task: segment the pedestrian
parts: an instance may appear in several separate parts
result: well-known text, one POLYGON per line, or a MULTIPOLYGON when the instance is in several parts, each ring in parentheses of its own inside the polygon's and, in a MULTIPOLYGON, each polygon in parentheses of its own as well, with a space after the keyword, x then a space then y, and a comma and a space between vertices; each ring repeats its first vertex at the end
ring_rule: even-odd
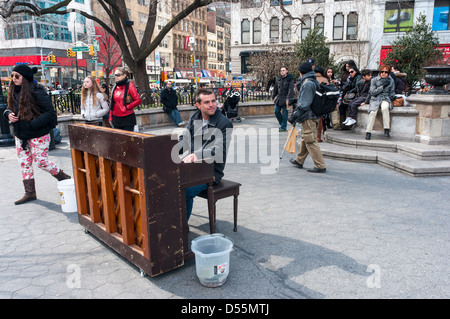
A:
POLYGON ((407 74, 402 72, 399 66, 398 65, 394 65, 393 67, 392 65, 391 71, 394 77, 395 89, 395 94, 399 95, 403 95, 404 90, 406 85, 406 78, 407 74))
POLYGON ((16 151, 21 169, 22 177, 25 193, 23 197, 15 202, 16 206, 37 199, 35 185, 33 163, 37 164, 38 167, 48 172, 59 181, 72 178, 65 173, 54 163, 48 159, 48 154, 50 142, 50 131, 57 125, 57 115, 53 107, 51 100, 44 86, 38 84, 33 75, 37 71, 37 67, 32 69, 26 64, 18 64, 13 69, 11 74, 12 80, 9 87, 7 98, 8 107, 2 115, 12 123, 14 130, 16 151))
POLYGON ((115 76, 116 83, 111 91, 111 100, 109 121, 112 123, 112 127, 128 131, 132 131, 135 130, 136 121, 136 117, 133 109, 141 104, 141 99, 137 90, 133 82, 129 81, 129 73, 127 69, 122 67, 116 69, 114 76, 115 76))
POLYGON ((169 81, 166 85, 166 88, 162 90, 160 98, 160 100, 163 105, 163 110, 168 114, 175 124, 177 126, 185 126, 185 122, 182 121, 181 118, 179 111, 177 108, 178 102, 177 94, 175 90, 172 88, 173 84, 173 83, 169 81))
MULTIPOLYGON (((100 91, 103 95, 105 99, 108 104, 109 107, 110 103, 110 93, 109 88, 107 84, 103 82, 100 86, 100 91)), ((111 127, 111 125, 109 121, 109 111, 107 114, 103 116, 103 126, 107 127, 111 127)))
MULTIPOLYGON (((179 147, 181 152, 188 151, 189 154, 182 159, 182 163, 192 163, 204 159, 210 158, 214 159, 214 183, 219 184, 224 174, 228 143, 227 136, 231 136, 232 132, 227 130, 233 128, 233 124, 221 111, 217 106, 215 94, 212 90, 206 89, 200 89, 197 93, 196 104, 198 109, 190 118, 186 129, 189 136, 183 135, 180 139, 179 147)), ((207 188, 207 184, 204 184, 186 188, 186 200, 187 220, 189 220, 192 211, 193 203, 193 199, 201 192, 207 188)))
POLYGON ((286 101, 288 99, 292 99, 294 95, 294 78, 288 71, 287 67, 284 66, 280 68, 280 76, 276 80, 272 94, 272 98, 275 104, 274 111, 277 120, 279 124, 279 132, 287 132, 287 127, 288 111, 286 101))
POLYGON ((109 111, 109 106, 104 96, 100 91, 100 89, 97 83, 93 77, 87 76, 83 82, 83 87, 81 93, 81 115, 85 120, 87 124, 102 126, 103 118, 109 111))
POLYGON ((371 81, 372 75, 372 71, 368 70, 369 69, 365 69, 361 71, 363 82, 358 82, 357 87, 357 91, 355 99, 352 100, 349 105, 349 109, 348 118, 345 123, 346 126, 351 126, 356 124, 357 112, 358 107, 364 104, 368 99, 371 81))
POLYGON ((289 119, 289 123, 293 124, 297 122, 302 124, 302 134, 300 146, 295 159, 290 159, 290 162, 298 168, 303 168, 303 165, 308 155, 310 154, 315 166, 313 169, 308 169, 308 172, 319 173, 326 173, 326 167, 317 139, 317 135, 319 123, 319 117, 311 111, 311 106, 317 89, 319 85, 316 79, 316 75, 312 68, 312 64, 308 62, 304 62, 300 65, 299 69, 301 77, 300 80, 300 87, 297 100, 297 105, 295 110, 289 119))
MULTIPOLYGON (((314 70, 316 77, 316 78, 320 85, 322 82, 323 84, 328 85, 330 84, 329 80, 324 76, 324 71, 322 67, 321 66, 317 66, 312 70, 314 70)), ((321 137, 322 135, 322 131, 324 134, 326 130, 326 126, 324 125, 325 119, 325 115, 320 117, 319 118, 319 124, 317 136, 317 140, 319 143, 323 141, 321 137)))
POLYGON ((394 80, 389 75, 391 68, 388 64, 379 66, 379 75, 372 79, 369 92, 370 96, 369 107, 369 117, 366 129, 366 139, 370 141, 375 119, 378 111, 381 107, 382 116, 383 120, 384 134, 386 137, 390 137, 390 111, 393 107, 392 100, 396 100, 395 91, 395 87, 394 80))

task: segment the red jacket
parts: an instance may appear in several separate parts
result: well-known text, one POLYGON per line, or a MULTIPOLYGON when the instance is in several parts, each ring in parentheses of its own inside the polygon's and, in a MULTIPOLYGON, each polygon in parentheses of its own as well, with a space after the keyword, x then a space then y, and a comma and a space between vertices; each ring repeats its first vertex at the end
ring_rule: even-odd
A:
POLYGON ((133 102, 124 106, 124 97, 125 85, 116 86, 112 93, 111 100, 114 99, 114 106, 112 112, 110 112, 109 120, 112 121, 112 115, 122 117, 132 114, 134 111, 133 109, 141 104, 141 99, 137 90, 133 82, 129 82, 128 94, 132 96, 133 102))

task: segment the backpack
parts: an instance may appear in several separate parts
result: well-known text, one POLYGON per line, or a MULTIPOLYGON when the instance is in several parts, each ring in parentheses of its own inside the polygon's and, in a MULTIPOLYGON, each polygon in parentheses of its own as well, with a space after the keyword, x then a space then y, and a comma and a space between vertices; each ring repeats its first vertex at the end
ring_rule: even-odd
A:
POLYGON ((318 116, 321 116, 333 112, 336 108, 337 102, 339 98, 340 93, 338 88, 334 85, 328 85, 321 82, 317 88, 318 82, 316 82, 316 91, 311 107, 312 112, 318 116))

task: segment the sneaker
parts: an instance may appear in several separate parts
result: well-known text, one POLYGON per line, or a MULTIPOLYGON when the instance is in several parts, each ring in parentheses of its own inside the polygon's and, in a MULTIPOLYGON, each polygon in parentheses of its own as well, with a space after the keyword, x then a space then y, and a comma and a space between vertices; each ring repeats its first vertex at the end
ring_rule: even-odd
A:
POLYGON ((348 117, 347 117, 344 122, 341 123, 343 124, 347 124, 347 122, 352 118, 348 117))
POLYGON ((187 125, 187 123, 183 121, 179 123, 178 126, 179 127, 183 127, 187 125))
POLYGON ((356 120, 352 118, 349 118, 349 121, 344 125, 349 126, 351 126, 356 123, 356 120))
POLYGON ((315 167, 311 169, 306 170, 309 172, 316 173, 324 173, 326 172, 326 168, 320 169, 316 167, 315 167))
POLYGON ((280 127, 279 132, 287 132, 287 129, 281 129, 280 127))
POLYGON ((290 163, 298 167, 299 168, 303 168, 303 165, 299 163, 294 159, 290 159, 290 163))

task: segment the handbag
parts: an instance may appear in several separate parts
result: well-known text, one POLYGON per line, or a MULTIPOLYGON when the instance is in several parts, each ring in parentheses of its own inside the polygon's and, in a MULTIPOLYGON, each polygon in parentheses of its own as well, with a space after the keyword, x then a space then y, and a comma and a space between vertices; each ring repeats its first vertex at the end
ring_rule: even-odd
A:
POLYGON ((134 101, 131 95, 128 93, 126 97, 126 104, 129 104, 133 102, 134 101))
POLYGON ((398 97, 393 101, 392 102, 394 107, 400 107, 404 105, 404 98, 402 97, 398 97))
POLYGON ((344 103, 348 104, 356 97, 356 93, 347 93, 346 95, 345 93, 344 99, 344 103))

